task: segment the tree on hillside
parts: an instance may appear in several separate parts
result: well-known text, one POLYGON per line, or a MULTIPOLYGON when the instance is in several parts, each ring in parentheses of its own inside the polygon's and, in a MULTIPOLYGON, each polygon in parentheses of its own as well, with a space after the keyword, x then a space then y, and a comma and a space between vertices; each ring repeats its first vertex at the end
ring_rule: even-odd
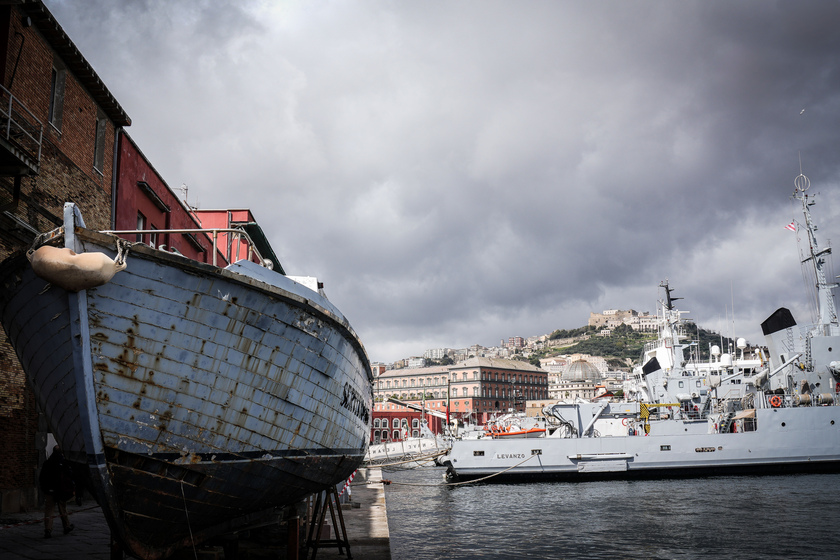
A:
POLYGON ((564 339, 569 338, 574 338, 585 334, 591 331, 595 330, 594 327, 588 326, 585 326, 569 330, 563 329, 555 330, 549 337, 550 340, 564 339))

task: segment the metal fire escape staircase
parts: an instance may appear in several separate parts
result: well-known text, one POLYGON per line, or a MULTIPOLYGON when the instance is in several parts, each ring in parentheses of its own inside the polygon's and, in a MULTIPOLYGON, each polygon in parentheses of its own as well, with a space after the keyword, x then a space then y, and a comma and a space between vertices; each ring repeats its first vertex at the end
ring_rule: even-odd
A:
POLYGON ((0 206, 1 211, 15 208, 20 198, 22 177, 39 174, 43 133, 43 125, 37 117, 18 99, 8 90, 0 85, 0 177, 14 177, 14 186, 11 202, 0 206))

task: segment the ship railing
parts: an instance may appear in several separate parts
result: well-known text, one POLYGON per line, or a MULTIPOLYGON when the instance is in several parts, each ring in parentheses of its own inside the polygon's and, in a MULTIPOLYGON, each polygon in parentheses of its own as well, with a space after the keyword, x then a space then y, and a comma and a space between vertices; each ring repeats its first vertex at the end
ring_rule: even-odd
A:
MULTIPOLYGON (((240 257, 239 246, 241 241, 245 241, 247 245, 247 260, 252 260, 255 255, 260 265, 273 270, 274 263, 270 260, 264 258, 256 247, 255 243, 245 230, 237 228, 207 228, 205 229, 166 229, 110 230, 101 232, 116 235, 155 235, 178 234, 192 235, 201 234, 211 237, 212 241, 213 266, 218 266, 218 257, 221 253, 218 248, 219 236, 225 234, 229 235, 230 245, 237 244, 236 257, 240 257)), ((229 265, 233 260, 234 254, 230 251, 225 257, 229 265)))
POLYGON ((833 390, 834 391, 813 394, 809 393, 804 394, 796 393, 757 393, 755 403, 756 408, 793 408, 817 406, 840 406, 840 392, 833 390))
POLYGON ((657 340, 645 343, 643 352, 646 353, 661 347, 664 346, 665 342, 663 339, 657 339, 657 340))

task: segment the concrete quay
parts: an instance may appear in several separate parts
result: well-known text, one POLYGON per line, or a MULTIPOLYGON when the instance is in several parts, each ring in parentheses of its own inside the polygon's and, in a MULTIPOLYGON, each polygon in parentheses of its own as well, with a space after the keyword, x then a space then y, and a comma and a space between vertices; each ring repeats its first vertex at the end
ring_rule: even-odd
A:
MULTIPOLYGON (((111 560, 110 532, 101 509, 94 501, 88 500, 80 506, 68 502, 68 513, 70 521, 75 527, 71 533, 63 535, 60 519, 55 518, 52 538, 44 539, 43 511, 36 511, 18 514, 3 514, 0 526, 0 557, 4 560, 111 560)), ((351 485, 351 502, 342 504, 342 511, 352 558, 359 560, 391 560, 390 544, 384 488, 381 482, 381 469, 359 469, 351 485)), ((285 543, 270 545, 251 542, 242 538, 237 556, 239 560, 288 559, 285 543)), ((183 550, 173 558, 198 558, 202 560, 221 560, 225 557, 221 546, 202 546, 192 550, 183 550)), ((346 550, 341 555, 337 547, 318 548, 316 558, 347 558, 346 550)), ((335 529, 331 526, 329 538, 336 539, 335 529)), ((314 550, 308 550, 308 557, 312 558, 314 550)), ((328 511, 326 519, 330 519, 328 511)))

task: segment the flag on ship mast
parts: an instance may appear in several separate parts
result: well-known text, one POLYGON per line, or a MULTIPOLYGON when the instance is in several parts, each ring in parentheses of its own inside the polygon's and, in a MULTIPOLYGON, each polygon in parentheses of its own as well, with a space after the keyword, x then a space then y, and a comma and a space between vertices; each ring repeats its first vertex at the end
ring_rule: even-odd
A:
POLYGON ((795 220, 789 224, 785 226, 785 229, 795 232, 797 231, 795 220))

